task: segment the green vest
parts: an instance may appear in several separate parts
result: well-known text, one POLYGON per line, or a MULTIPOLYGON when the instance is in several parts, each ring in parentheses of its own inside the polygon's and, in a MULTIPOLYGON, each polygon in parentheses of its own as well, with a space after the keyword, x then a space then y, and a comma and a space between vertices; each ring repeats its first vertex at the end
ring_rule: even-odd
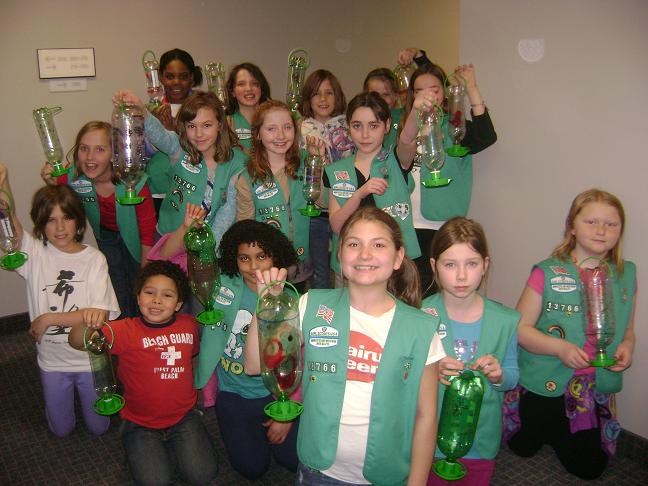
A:
MULTIPOLYGON (((520 316, 518 312, 488 299, 484 298, 484 310, 482 318, 482 324, 476 358, 488 354, 494 355, 501 364, 504 359, 509 342, 517 329, 520 316)), ((485 379, 484 395, 474 442, 482 458, 493 459, 499 451, 502 428, 502 406, 504 393, 492 387, 485 379)), ((423 300, 422 309, 426 312, 439 316, 441 322, 438 332, 441 338, 445 352, 449 356, 454 357, 454 341, 448 316, 443 303, 442 294, 438 293, 423 300)), ((438 413, 440 414, 446 387, 440 384, 438 398, 438 413)))
MULTIPOLYGON (((397 221, 403 235, 407 256, 413 259, 419 257, 421 253, 412 220, 412 207, 409 190, 403 178, 401 169, 392 152, 387 153, 383 151, 371 162, 369 178, 381 178, 385 169, 389 176, 389 186, 383 195, 372 194, 377 207, 390 215, 397 221)), ((325 167, 332 193, 341 208, 359 187, 354 163, 355 155, 340 160, 325 167)), ((339 234, 333 232, 332 239, 331 266, 337 274, 341 273, 337 254, 339 234)))
MULTIPOLYGON (((139 263, 141 260, 141 244, 139 230, 135 205, 123 205, 115 201, 116 215, 116 219, 120 235, 132 257, 139 263)), ((84 175, 80 175, 77 179, 68 178, 68 184, 80 198, 83 204, 86 216, 93 230, 96 239, 100 241, 100 213, 97 196, 94 184, 88 179, 84 175)), ((123 183, 115 184, 115 198, 123 197, 126 193, 126 189, 123 183)), ((147 180, 147 175, 143 176, 136 186, 136 191, 139 195, 147 180)), ((75 169, 73 165, 70 166, 70 175, 75 173, 75 169)))
MULTIPOLYGON (((185 215, 185 207, 188 202, 198 205, 202 203, 208 178, 206 165, 202 162, 196 165, 190 164, 188 155, 186 153, 183 158, 171 167, 170 174, 171 187, 162 203, 158 219, 158 233, 163 234, 173 232, 181 225, 185 215)), ((211 210, 208 216, 207 222, 211 226, 218 209, 226 202, 228 184, 231 178, 243 170, 246 157, 240 149, 233 147, 233 156, 229 161, 218 163, 215 175, 211 210)))
POLYGON ((152 194, 167 194, 171 185, 169 172, 171 167, 171 162, 167 154, 160 152, 155 152, 149 160, 146 166, 146 173, 149 178, 149 186, 152 194))
MULTIPOLYGON (((439 321, 397 300, 396 309, 379 364, 372 391, 369 428, 363 476, 374 485, 400 485, 406 483, 410 469, 413 434, 420 383, 432 338, 439 321)), ((302 324, 305 359, 303 379, 304 412, 301 417, 298 438, 298 453, 301 463, 318 470, 328 469, 334 461, 337 450, 339 427, 346 383, 350 327, 350 303, 347 289, 309 290, 308 303, 302 324)))
POLYGON ((245 284, 241 276, 230 277, 221 273, 221 288, 215 303, 215 308, 222 310, 225 314, 222 321, 214 326, 204 326, 202 331, 200 351, 198 358, 198 364, 195 370, 194 380, 196 389, 202 388, 207 384, 223 354, 230 332, 230 326, 234 323, 239 310, 243 287, 245 284))
POLYGON ((383 147, 388 150, 393 151, 396 147, 398 141, 397 137, 401 119, 403 112, 403 108, 397 107, 391 109, 391 123, 390 130, 384 138, 383 143, 383 147))
POLYGON ((252 148, 252 140, 251 129, 250 125, 245 117, 237 110, 231 117, 233 130, 235 131, 242 146, 248 151, 252 148))
MULTIPOLYGON (((472 161, 472 155, 469 154, 462 158, 446 155, 445 162, 441 170, 443 177, 452 179, 451 184, 441 187, 427 188, 420 184, 421 198, 420 196, 421 212, 424 218, 433 221, 445 221, 456 216, 466 217, 470 204, 473 178, 472 161)), ((446 149, 452 146, 452 140, 448 132, 448 117, 444 116, 443 124, 444 142, 446 149)), ((422 164, 421 169, 421 181, 425 180, 429 172, 422 164)))
MULTIPOLYGON (((541 315, 534 327, 538 330, 549 335, 567 340, 582 348, 585 342, 584 321, 586 317, 582 311, 581 283, 577 267, 571 262, 552 258, 540 262, 537 266, 543 270, 545 276, 541 315)), ((560 396, 564 394, 565 386, 574 374, 574 369, 567 367, 555 356, 535 354, 519 348, 520 384, 534 393, 545 396, 560 396)), ((615 276, 613 287, 613 300, 616 328, 614 340, 607 349, 608 355, 612 356, 623 339, 625 331, 632 314, 636 270, 634 263, 625 260, 623 275, 618 275, 615 266, 610 264, 615 276)), ((596 368, 596 391, 603 393, 612 393, 620 391, 622 387, 622 373, 610 371, 604 368, 596 368)))
POLYGON ((255 210, 255 220, 271 225, 280 230, 291 240, 300 261, 309 260, 309 242, 310 218, 301 214, 298 210, 306 207, 307 203, 303 196, 303 163, 305 155, 303 151, 296 180, 288 176, 289 199, 285 197, 281 186, 274 181, 270 185, 259 181, 253 183, 249 173, 246 169, 243 173, 250 188, 255 210))

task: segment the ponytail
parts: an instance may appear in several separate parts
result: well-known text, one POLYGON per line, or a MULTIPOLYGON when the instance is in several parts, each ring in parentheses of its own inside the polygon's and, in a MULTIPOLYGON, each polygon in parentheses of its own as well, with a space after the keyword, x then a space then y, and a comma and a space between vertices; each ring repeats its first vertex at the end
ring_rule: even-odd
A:
POLYGON ((387 286, 387 290, 400 300, 409 305, 416 308, 421 308, 421 295, 420 278, 417 266, 409 257, 405 256, 399 269, 394 271, 389 280, 387 286))

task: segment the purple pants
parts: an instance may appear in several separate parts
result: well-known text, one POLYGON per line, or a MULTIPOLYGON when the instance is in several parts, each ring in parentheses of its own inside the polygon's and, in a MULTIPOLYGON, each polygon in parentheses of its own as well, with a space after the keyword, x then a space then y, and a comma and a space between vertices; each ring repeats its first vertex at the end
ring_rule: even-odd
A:
POLYGON ((44 395, 46 416, 50 430, 58 437, 66 437, 74 430, 76 421, 74 401, 75 389, 77 390, 85 423, 91 434, 100 435, 106 432, 110 424, 109 417, 98 415, 94 410, 93 405, 98 398, 95 390, 91 372, 47 372, 40 369, 41 381, 44 395))

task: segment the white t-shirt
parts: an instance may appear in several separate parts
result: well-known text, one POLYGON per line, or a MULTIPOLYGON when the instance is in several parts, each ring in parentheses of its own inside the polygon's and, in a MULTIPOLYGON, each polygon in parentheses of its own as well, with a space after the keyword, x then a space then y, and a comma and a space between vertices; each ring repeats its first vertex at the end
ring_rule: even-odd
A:
MULTIPOLYGON (((63 253, 50 244, 46 245, 25 231, 22 240, 21 250, 27 253, 29 257, 26 263, 15 271, 26 280, 29 314, 32 321, 41 315, 50 312, 71 312, 90 307, 110 310, 110 319, 116 319, 121 312, 108 274, 108 268, 104 255, 94 247, 86 246, 79 253, 63 253)), ((91 371, 87 352, 74 349, 68 343, 69 327, 51 326, 46 331, 37 346, 39 367, 44 371, 65 371, 70 372, 91 371)))
MULTIPOLYGON (((322 473, 342 481, 363 484, 366 480, 363 475, 363 470, 367 444, 373 384, 381 356, 395 312, 395 307, 377 318, 350 307, 350 326, 349 349, 347 368, 347 380, 341 415, 336 456, 333 465, 322 473)), ((429 349, 426 365, 432 364, 445 356, 439 336, 435 333, 429 349)), ((302 323, 307 304, 307 293, 300 298, 300 317, 302 323)))

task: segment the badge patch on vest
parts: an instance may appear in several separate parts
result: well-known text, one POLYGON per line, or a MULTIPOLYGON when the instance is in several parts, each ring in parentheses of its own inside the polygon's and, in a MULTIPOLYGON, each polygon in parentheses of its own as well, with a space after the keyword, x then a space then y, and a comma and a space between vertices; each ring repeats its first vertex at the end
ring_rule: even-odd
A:
POLYGON ((236 128, 235 131, 238 136, 239 140, 247 140, 252 138, 251 131, 251 129, 245 128, 236 128))
POLYGON ((405 220, 408 216, 410 212, 410 205, 404 202, 400 202, 388 207, 383 208, 384 213, 385 212, 394 218, 397 219, 405 220))
POLYGON ((313 328, 309 332, 309 345, 320 348, 325 348, 337 346, 339 339, 339 331, 333 327, 327 326, 321 326, 313 328))
POLYGON ((555 391, 557 387, 556 382, 552 381, 548 381, 545 383, 545 387, 548 391, 552 392, 555 391))
POLYGON ((228 306, 232 304, 234 297, 234 292, 225 286, 221 287, 218 295, 215 300, 219 303, 223 305, 227 305, 228 306))
POLYGON ((426 313, 433 316, 438 317, 438 313, 436 309, 437 308, 422 308, 421 310, 426 313))
POLYGON ((556 337, 558 337, 562 339, 565 339, 565 332, 563 328, 561 326, 557 325, 552 325, 547 329, 547 333, 556 337))
POLYGON ((558 275, 569 275, 570 273, 568 270, 561 266, 550 266, 551 271, 555 274, 558 275))
POLYGON ((349 181, 350 179, 349 172, 347 171, 334 171, 334 176, 336 180, 345 181, 349 181))
POLYGON ((86 180, 81 179, 69 182, 69 186, 78 194, 84 194, 92 192, 92 182, 86 180))
POLYGON ((265 200, 270 198, 277 194, 279 190, 275 182, 268 185, 264 184, 259 185, 254 191, 256 197, 260 200, 265 200))
POLYGON ((302 256, 303 255, 305 250, 304 249, 303 247, 298 247, 296 251, 296 252, 298 256, 302 256))
POLYGON ((194 174, 196 174, 200 173, 200 167, 194 165, 189 162, 188 157, 185 156, 181 162, 181 166, 186 170, 194 174))
POLYGON ((350 198, 356 190, 355 186, 347 182, 339 182, 333 184, 331 188, 332 192, 335 197, 345 198, 350 198))
POLYGON ((402 376, 403 381, 407 381, 408 377, 409 377, 409 373, 412 367, 412 361, 413 361, 412 357, 407 356, 409 357, 402 357, 401 360, 402 365, 403 369, 402 376))
POLYGON ((560 275, 556 277, 551 278, 550 282, 552 290, 562 293, 568 293, 577 290, 578 286, 575 279, 567 276, 560 275))
POLYGON ((444 339, 447 335, 447 327, 442 321, 439 325, 437 332, 438 336, 439 334, 440 339, 444 339))
POLYGON ((320 317, 324 320, 330 325, 334 316, 334 311, 328 307, 324 305, 319 305, 316 317, 320 317))

